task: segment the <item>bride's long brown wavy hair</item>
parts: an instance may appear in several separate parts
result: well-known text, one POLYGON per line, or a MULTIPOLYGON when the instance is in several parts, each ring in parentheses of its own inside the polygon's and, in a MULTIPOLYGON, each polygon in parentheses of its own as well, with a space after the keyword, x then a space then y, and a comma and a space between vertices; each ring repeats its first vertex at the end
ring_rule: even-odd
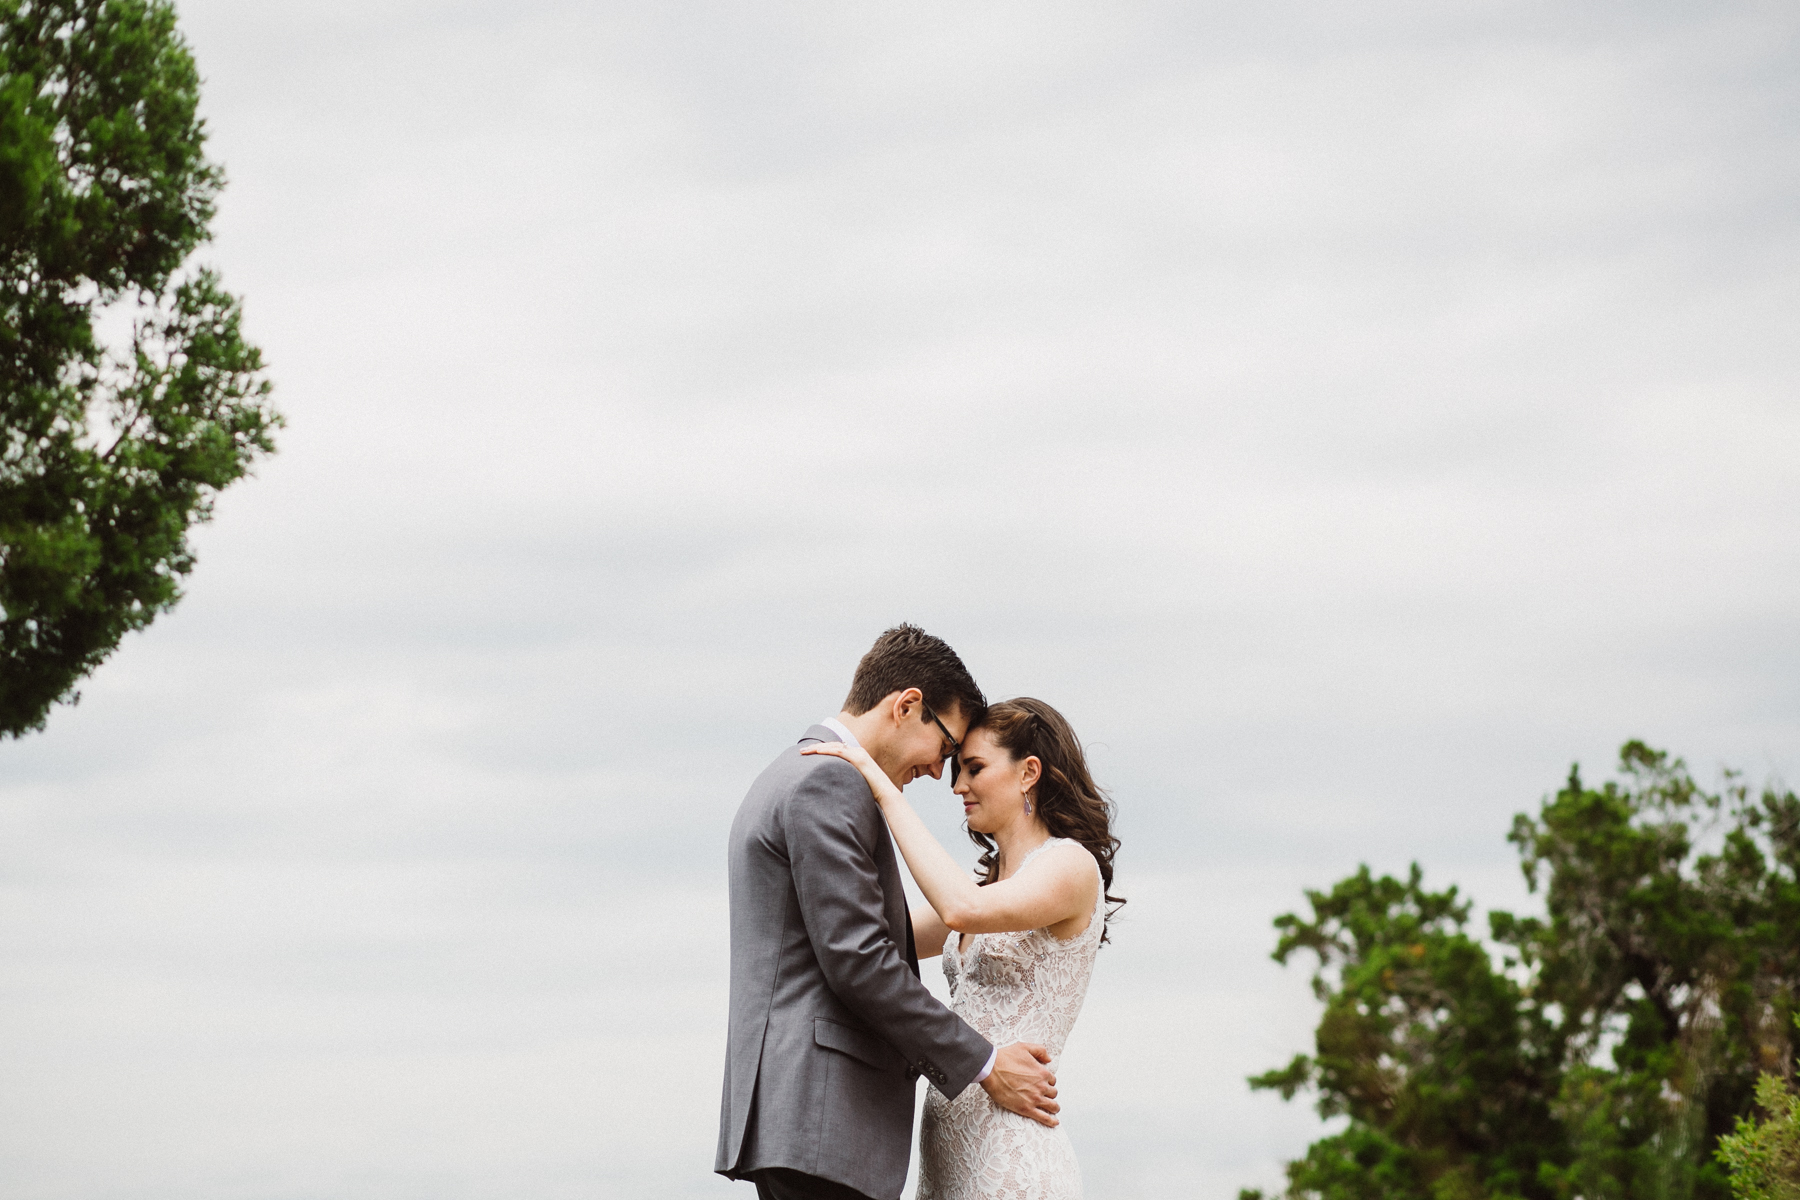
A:
MULTIPOLYGON (((1084 845, 1098 862, 1107 909, 1103 917, 1106 922, 1126 901, 1109 893, 1114 878, 1113 861, 1121 841, 1110 832, 1117 808, 1092 779, 1080 741, 1065 718, 1047 703, 1033 698, 1021 697, 988 706, 978 725, 1017 762, 1034 755, 1041 762, 1041 775, 1033 790, 1033 808, 1052 836, 1072 839, 1084 845)), ((997 880, 999 864, 997 844, 986 835, 967 829, 970 839, 983 849, 979 862, 984 886, 997 880)), ((1102 942, 1109 939, 1103 924, 1102 942)))

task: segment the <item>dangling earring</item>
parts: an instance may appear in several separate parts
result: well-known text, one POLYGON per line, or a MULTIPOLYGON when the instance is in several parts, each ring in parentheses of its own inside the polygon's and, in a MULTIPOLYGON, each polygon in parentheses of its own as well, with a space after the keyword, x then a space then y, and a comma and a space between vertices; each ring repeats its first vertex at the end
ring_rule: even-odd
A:
POLYGON ((1024 799, 1024 814, 1031 817, 1033 811, 1030 794, 1028 790, 1023 791, 1024 799))

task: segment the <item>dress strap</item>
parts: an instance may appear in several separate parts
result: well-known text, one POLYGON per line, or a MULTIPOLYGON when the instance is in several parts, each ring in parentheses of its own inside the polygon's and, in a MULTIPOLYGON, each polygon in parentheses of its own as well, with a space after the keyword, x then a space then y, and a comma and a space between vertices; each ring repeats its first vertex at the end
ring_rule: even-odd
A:
POLYGON ((1058 837, 1050 837, 1023 857, 1017 870, 1022 870, 1034 858, 1043 851, 1053 845, 1072 841, 1073 839, 1058 837))

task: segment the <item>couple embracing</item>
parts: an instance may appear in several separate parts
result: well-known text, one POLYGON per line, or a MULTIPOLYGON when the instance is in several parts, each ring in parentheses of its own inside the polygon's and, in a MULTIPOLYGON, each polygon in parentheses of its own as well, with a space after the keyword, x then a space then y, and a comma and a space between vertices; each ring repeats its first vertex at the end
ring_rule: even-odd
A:
POLYGON ((907 1175, 916 1079, 929 1080, 920 1138, 919 1200, 1062 1200, 1081 1196, 1080 1172, 1058 1117, 1054 1067, 1081 1006, 1106 924, 1117 839, 1110 832, 1111 806, 1089 776, 1079 741, 1060 713, 1027 697, 989 706, 953 649, 913 626, 884 632, 858 666, 842 711, 812 727, 757 778, 740 807, 729 837, 731 976, 729 1027, 716 1171, 755 1183, 759 1200, 898 1200, 907 1175), (923 775, 940 778, 947 760, 971 838, 985 849, 974 879, 963 872, 906 801, 900 789, 923 775), (941 1006, 919 979, 918 959, 941 955, 954 1006, 941 1006), (894 843, 928 903, 908 911, 894 843))

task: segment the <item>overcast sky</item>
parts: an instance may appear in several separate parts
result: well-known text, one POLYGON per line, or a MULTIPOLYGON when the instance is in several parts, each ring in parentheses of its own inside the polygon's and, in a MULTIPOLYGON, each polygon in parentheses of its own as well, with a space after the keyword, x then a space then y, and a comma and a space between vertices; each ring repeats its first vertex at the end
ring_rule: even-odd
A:
MULTIPOLYGON (((991 696, 1039 695, 1069 715, 1121 809, 1118 889, 1130 898, 1062 1067, 1067 1119, 1093 1198, 1222 1197, 1268 1185, 1320 1129, 1307 1107, 1248 1092, 1242 1079, 1311 1046, 1306 968, 1273 965, 1271 919, 1363 863, 1465 886, 1485 905, 1529 905, 1504 832, 1579 763, 1600 779, 1628 737, 1684 754, 1701 775, 1800 776, 1800 9, 1777 3, 641 5, 191 1, 181 14, 203 72, 211 148, 231 177, 207 257, 242 295, 289 420, 278 456, 221 500, 182 608, 127 643, 43 733, 0 748, 0 1190, 19 1200, 451 1200, 749 1196, 710 1174, 726 1010, 724 831, 748 781, 844 693, 856 660, 882 627, 911 619, 955 644, 991 696)), ((946 790, 911 789, 955 853, 972 859, 946 790)))

